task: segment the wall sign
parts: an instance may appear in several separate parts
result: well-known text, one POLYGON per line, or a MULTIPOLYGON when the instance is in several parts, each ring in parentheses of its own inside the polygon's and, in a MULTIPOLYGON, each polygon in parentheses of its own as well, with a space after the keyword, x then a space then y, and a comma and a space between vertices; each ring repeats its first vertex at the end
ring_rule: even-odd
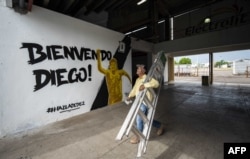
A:
MULTIPOLYGON (((50 61, 69 60, 77 61, 82 61, 97 60, 96 51, 89 48, 81 47, 79 50, 76 46, 70 47, 58 45, 52 45, 44 47, 42 45, 35 43, 22 43, 21 49, 26 49, 29 56, 28 64, 33 65, 43 62, 47 60, 50 61)), ((41 89, 50 84, 52 86, 56 86, 58 87, 65 84, 71 84, 79 82, 92 81, 92 65, 90 64, 86 67, 74 68, 69 69, 63 68, 53 69, 47 70, 49 69, 39 69, 33 70, 33 73, 36 83, 34 87, 34 91, 37 91, 41 89)), ((112 53, 109 51, 101 50, 101 60, 110 60, 112 57, 112 53)))

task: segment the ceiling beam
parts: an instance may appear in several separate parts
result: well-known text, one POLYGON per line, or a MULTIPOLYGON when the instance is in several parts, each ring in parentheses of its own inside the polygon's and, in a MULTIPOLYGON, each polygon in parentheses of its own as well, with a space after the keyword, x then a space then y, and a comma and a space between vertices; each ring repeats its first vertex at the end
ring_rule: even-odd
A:
MULTIPOLYGON (((158 21, 159 17, 158 10, 158 5, 157 1, 153 1, 151 5, 152 5, 153 9, 151 13, 152 14, 151 18, 152 17, 151 25, 153 32, 153 36, 151 37, 159 37, 158 21)), ((158 42, 158 38, 153 38, 153 40, 152 38, 153 42, 158 42)))
POLYGON ((157 6, 159 7, 159 11, 163 17, 168 17, 170 15, 168 11, 168 6, 164 3, 165 2, 161 0, 157 0, 157 6))
POLYGON ((105 0, 107 1, 95 9, 96 12, 99 13, 104 10, 105 10, 112 5, 114 5, 112 4, 116 2, 116 0, 105 0))
POLYGON ((60 4, 61 2, 62 4, 61 0, 50 0, 48 4, 48 9, 55 10, 57 9, 60 4))
POLYGON ((70 0, 66 1, 62 1, 59 5, 56 10, 57 11, 61 13, 63 13, 71 6, 74 1, 75 0, 70 0))
POLYGON ((118 2, 114 3, 109 7, 107 8, 108 12, 112 11, 118 8, 118 6, 126 2, 128 0, 119 0, 118 2))
POLYGON ((84 12, 84 15, 88 15, 92 12, 97 8, 106 2, 104 1, 106 0, 101 0, 100 2, 99 0, 97 4, 97 1, 94 1, 93 3, 93 0, 91 4, 90 2, 90 5, 86 7, 87 9, 88 10, 84 12))
POLYGON ((129 7, 128 5, 133 5, 133 4, 137 5, 135 1, 136 0, 128 0, 119 6, 120 8, 129 7))
MULTIPOLYGON (((45 4, 44 0, 35 0, 34 3, 36 5, 46 7, 45 4)), ((5 0, 8 1, 10 0, 5 0)))
POLYGON ((151 21, 151 19, 147 19, 143 20, 136 22, 132 24, 129 24, 129 25, 117 28, 114 28, 114 30, 124 33, 137 29, 143 26, 144 26, 148 25, 151 21))
POLYGON ((75 0, 68 9, 65 13, 72 16, 75 16, 76 13, 90 1, 91 0, 84 0, 86 1, 80 0, 75 0))
POLYGON ((170 9, 171 16, 174 16, 182 14, 186 12, 193 11, 191 10, 199 9, 212 4, 216 3, 220 1, 223 1, 221 0, 198 0, 200 1, 195 0, 191 0, 187 2, 182 4, 182 5, 174 7, 171 11, 170 9))

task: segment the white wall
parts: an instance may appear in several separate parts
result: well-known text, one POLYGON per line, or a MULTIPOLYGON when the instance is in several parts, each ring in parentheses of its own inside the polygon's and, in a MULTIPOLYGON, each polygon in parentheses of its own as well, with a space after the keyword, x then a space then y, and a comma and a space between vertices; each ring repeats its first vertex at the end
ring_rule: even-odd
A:
POLYGON ((246 74, 247 68, 248 67, 250 67, 250 60, 244 59, 240 59, 242 60, 233 61, 233 74, 236 75, 242 75, 246 74))
MULTIPOLYGON (((75 47, 80 50, 82 48, 89 48, 88 54, 91 55, 91 51, 95 51, 97 49, 101 49, 111 53, 113 55, 116 51, 119 45, 119 41, 123 39, 124 35, 98 26, 41 8, 33 5, 32 12, 25 15, 21 15, 10 8, 0 6, 0 17, 1 21, 0 30, 0 86, 0 138, 4 136, 24 131, 44 125, 90 111, 93 101, 97 94, 104 76, 97 69, 97 63, 96 59, 85 59, 81 60, 68 58, 63 57, 64 50, 61 48, 55 48, 56 56, 61 58, 56 60, 53 58, 49 61, 49 53, 47 49, 53 45, 60 46, 65 46, 66 48, 75 47), (86 77, 86 81, 80 82, 80 81, 68 84, 57 85, 59 81, 56 81, 56 85, 51 85, 51 81, 39 90, 34 91, 34 86, 38 84, 36 80, 36 75, 32 71, 43 69, 47 71, 63 69, 61 81, 69 81, 68 74, 75 67, 78 73, 81 73, 81 78, 86 77), (46 57, 43 61, 33 64, 28 63, 31 59, 29 53, 29 48, 23 47, 23 43, 34 43, 42 46, 43 50, 41 50, 46 57), (68 106, 65 110, 57 110, 58 106, 68 106), (73 107, 68 105, 73 103, 78 103, 73 107), (86 70, 86 75, 80 69, 86 70)), ((123 69, 131 75, 131 53, 129 53, 123 69)), ((123 77, 123 92, 130 92, 131 86, 127 79, 123 77)), ((109 60, 105 59, 102 63, 107 69, 109 60)), ((36 53, 37 49, 33 49, 35 57, 35 59, 40 57, 40 54, 36 53)), ((44 80, 45 76, 41 78, 44 80)))

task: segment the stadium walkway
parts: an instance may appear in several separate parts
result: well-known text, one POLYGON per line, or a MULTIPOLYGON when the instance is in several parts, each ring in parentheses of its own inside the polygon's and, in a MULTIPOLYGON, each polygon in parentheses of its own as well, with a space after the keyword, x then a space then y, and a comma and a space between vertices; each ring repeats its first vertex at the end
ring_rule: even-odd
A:
MULTIPOLYGON (((237 84, 217 83, 210 86, 202 86, 200 82, 194 82, 176 81, 174 84, 164 85, 161 91, 155 116, 155 118, 163 122, 166 130, 164 135, 160 136, 156 136, 156 131, 153 127, 147 151, 141 158, 150 159, 222 159, 224 151, 223 148, 225 142, 250 142, 250 97, 250 84, 237 84)), ((0 159, 127 159, 136 158, 137 146, 129 143, 129 137, 124 137, 123 141, 116 141, 115 138, 125 118, 130 107, 122 102, 115 105, 102 108, 68 119, 51 124, 28 133, 23 136, 19 135, 0 139, 0 159)))

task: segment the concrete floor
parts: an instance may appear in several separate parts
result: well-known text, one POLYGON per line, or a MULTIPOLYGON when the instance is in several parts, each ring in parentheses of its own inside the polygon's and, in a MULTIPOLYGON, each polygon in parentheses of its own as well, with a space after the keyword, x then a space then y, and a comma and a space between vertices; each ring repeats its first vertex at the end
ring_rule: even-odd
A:
MULTIPOLYGON (((140 158, 151 159, 222 159, 224 151, 222 146, 226 142, 250 142, 250 85, 217 83, 210 86, 202 86, 200 82, 176 82, 173 84, 163 86, 156 111, 155 118, 163 122, 167 131, 161 136, 155 136, 156 131, 153 127, 147 150, 145 154, 140 158)), ((121 102, 115 105, 103 108, 40 128, 32 131, 23 136, 7 137, 0 139, 0 159, 121 159, 127 159, 136 158, 137 149, 137 145, 131 145, 127 136, 121 141, 116 141, 115 138, 130 107, 121 102)))

